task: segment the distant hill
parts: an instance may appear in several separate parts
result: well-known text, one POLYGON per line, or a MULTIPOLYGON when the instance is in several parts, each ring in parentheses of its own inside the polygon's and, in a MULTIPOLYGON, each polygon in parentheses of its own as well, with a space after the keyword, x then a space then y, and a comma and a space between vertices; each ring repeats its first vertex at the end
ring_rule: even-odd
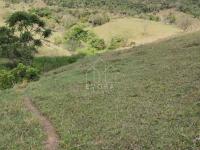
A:
POLYGON ((99 8, 106 9, 110 11, 126 14, 133 15, 140 13, 145 13, 154 12, 162 10, 171 8, 175 8, 180 11, 194 15, 196 17, 200 17, 200 0, 3 0, 7 3, 18 3, 20 2, 31 3, 33 2, 39 7, 46 5, 44 3, 48 4, 49 5, 59 5, 64 7, 73 8, 99 8))
MULTIPOLYGON (((113 11, 119 12, 132 15, 140 13, 144 13, 157 11, 165 9, 174 8, 181 11, 192 14, 196 17, 200 17, 200 1, 198 0, 44 0, 44 2, 50 5, 57 4, 64 6, 64 7, 75 8, 85 7, 90 8, 99 8, 99 7, 113 11)), ((30 1, 24 0, 9 0, 12 2, 17 2, 21 1, 26 2, 31 2, 35 0, 28 0, 30 1)))

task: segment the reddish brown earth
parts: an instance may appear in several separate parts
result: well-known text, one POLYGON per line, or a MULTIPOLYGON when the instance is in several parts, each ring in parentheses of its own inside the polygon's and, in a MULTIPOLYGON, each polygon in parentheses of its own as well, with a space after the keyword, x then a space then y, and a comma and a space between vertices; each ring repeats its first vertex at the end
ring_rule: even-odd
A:
POLYGON ((24 103, 26 107, 39 121, 39 122, 43 128, 44 131, 47 136, 47 138, 45 142, 44 143, 46 144, 44 145, 46 150, 57 150, 58 148, 58 143, 59 139, 55 129, 52 124, 46 117, 41 114, 41 113, 33 103, 30 98, 25 98, 24 101, 24 103))

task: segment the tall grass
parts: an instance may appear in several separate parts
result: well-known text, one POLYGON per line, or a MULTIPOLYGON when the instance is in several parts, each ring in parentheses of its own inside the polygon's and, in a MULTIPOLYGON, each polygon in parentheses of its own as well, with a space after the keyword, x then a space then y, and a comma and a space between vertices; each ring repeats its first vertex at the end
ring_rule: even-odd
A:
POLYGON ((54 57, 45 57, 47 56, 42 57, 38 57, 34 58, 33 62, 33 66, 37 68, 42 72, 46 72, 60 67, 63 66, 73 63, 82 58, 86 55, 83 54, 77 54, 79 55, 68 56, 64 56, 58 57, 60 56, 54 57))

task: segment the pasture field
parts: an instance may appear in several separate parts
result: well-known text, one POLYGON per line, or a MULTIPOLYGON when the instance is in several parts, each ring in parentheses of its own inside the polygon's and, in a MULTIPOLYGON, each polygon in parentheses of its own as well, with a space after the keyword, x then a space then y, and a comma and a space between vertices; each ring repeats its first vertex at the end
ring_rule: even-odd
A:
POLYGON ((21 10, 28 11, 31 7, 44 9, 38 9, 41 17, 53 31, 53 35, 49 38, 42 41, 43 46, 38 49, 39 53, 35 57, 34 53, 29 52, 32 48, 31 44, 40 45, 39 41, 32 40, 32 31, 36 30, 34 25, 24 26, 24 21, 28 23, 32 20, 38 19, 30 17, 31 13, 24 18, 17 16, 17 27, 22 20, 25 31, 23 35, 19 27, 13 35, 21 38, 15 38, 7 32, 1 32, 0 59, 0 87, 6 90, 0 90, 0 150, 41 150, 45 149, 72 150, 98 150, 103 149, 112 150, 200 150, 200 35, 199 28, 200 22, 197 18, 200 14, 197 2, 185 0, 181 3, 177 3, 171 6, 175 2, 171 0, 167 3, 162 1, 159 5, 146 1, 142 2, 131 0, 126 2, 109 0, 98 3, 107 6, 99 12, 96 8, 97 0, 92 2, 73 0, 62 1, 58 0, 56 5, 53 1, 46 1, 48 4, 40 0, 30 2, 22 0, 16 1, 20 3, 6 3, 0 0, 0 26, 5 25, 4 21, 10 13, 21 10), (72 37, 66 37, 73 25, 78 25, 71 33, 72 37), (16 61, 17 67, 10 63, 13 58, 20 61, 16 61), (110 14, 110 21, 103 12, 110 14), (67 51, 70 46, 77 50, 67 51), (29 56, 25 62, 22 57, 29 56), (90 33, 86 30, 92 30, 95 34, 90 33), (106 18, 108 23, 102 22, 106 18), (24 50, 28 53, 19 53, 24 50), (24 65, 18 63, 23 61, 24 65), (119 14, 115 13, 118 9, 119 14), (30 35, 28 31, 30 26, 30 35), (105 15, 103 19, 101 15, 105 15), (149 20, 157 20, 157 22, 149 20), (135 17, 145 18, 141 19, 135 17))
POLYGON ((0 149, 5 150, 7 149, 12 150, 21 150, 34 149, 41 150, 43 149, 41 141, 43 141, 45 137, 39 124, 36 118, 33 117, 25 108, 23 103, 23 99, 19 96, 20 94, 14 90, 6 90, 4 91, 0 91, 0 144, 0 149))
POLYGON ((120 37, 129 41, 130 42, 135 42, 137 46, 138 45, 139 45, 152 42, 161 39, 169 37, 177 34, 181 32, 181 29, 171 25, 166 25, 160 22, 156 22, 142 19, 132 18, 120 18, 118 19, 112 20, 112 21, 101 26, 96 27, 92 29, 98 36, 102 38, 108 43, 110 42, 113 37, 120 37))
POLYGON ((169 40, 150 44, 123 51, 105 53, 99 56, 87 57, 73 64, 51 71, 43 77, 38 82, 30 83, 21 96, 28 96, 32 98, 34 103, 52 122, 60 137, 60 149, 199 149, 200 144, 199 137, 200 119, 199 115, 200 111, 199 99, 200 93, 200 64, 199 60, 200 52, 200 32, 169 40), (104 79, 104 74, 98 78, 94 78, 94 70, 98 70, 98 72, 103 73, 106 66, 110 66, 106 75, 107 83, 104 79))

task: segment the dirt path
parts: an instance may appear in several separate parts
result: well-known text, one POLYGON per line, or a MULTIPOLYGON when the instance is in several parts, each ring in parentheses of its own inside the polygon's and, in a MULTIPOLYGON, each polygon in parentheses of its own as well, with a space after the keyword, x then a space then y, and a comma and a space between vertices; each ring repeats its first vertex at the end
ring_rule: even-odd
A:
POLYGON ((40 113, 40 112, 34 105, 30 98, 25 98, 24 101, 24 103, 26 107, 39 121, 45 132, 47 136, 47 138, 45 142, 45 150, 57 150, 58 148, 58 136, 55 130, 55 129, 49 120, 44 116, 40 113))

